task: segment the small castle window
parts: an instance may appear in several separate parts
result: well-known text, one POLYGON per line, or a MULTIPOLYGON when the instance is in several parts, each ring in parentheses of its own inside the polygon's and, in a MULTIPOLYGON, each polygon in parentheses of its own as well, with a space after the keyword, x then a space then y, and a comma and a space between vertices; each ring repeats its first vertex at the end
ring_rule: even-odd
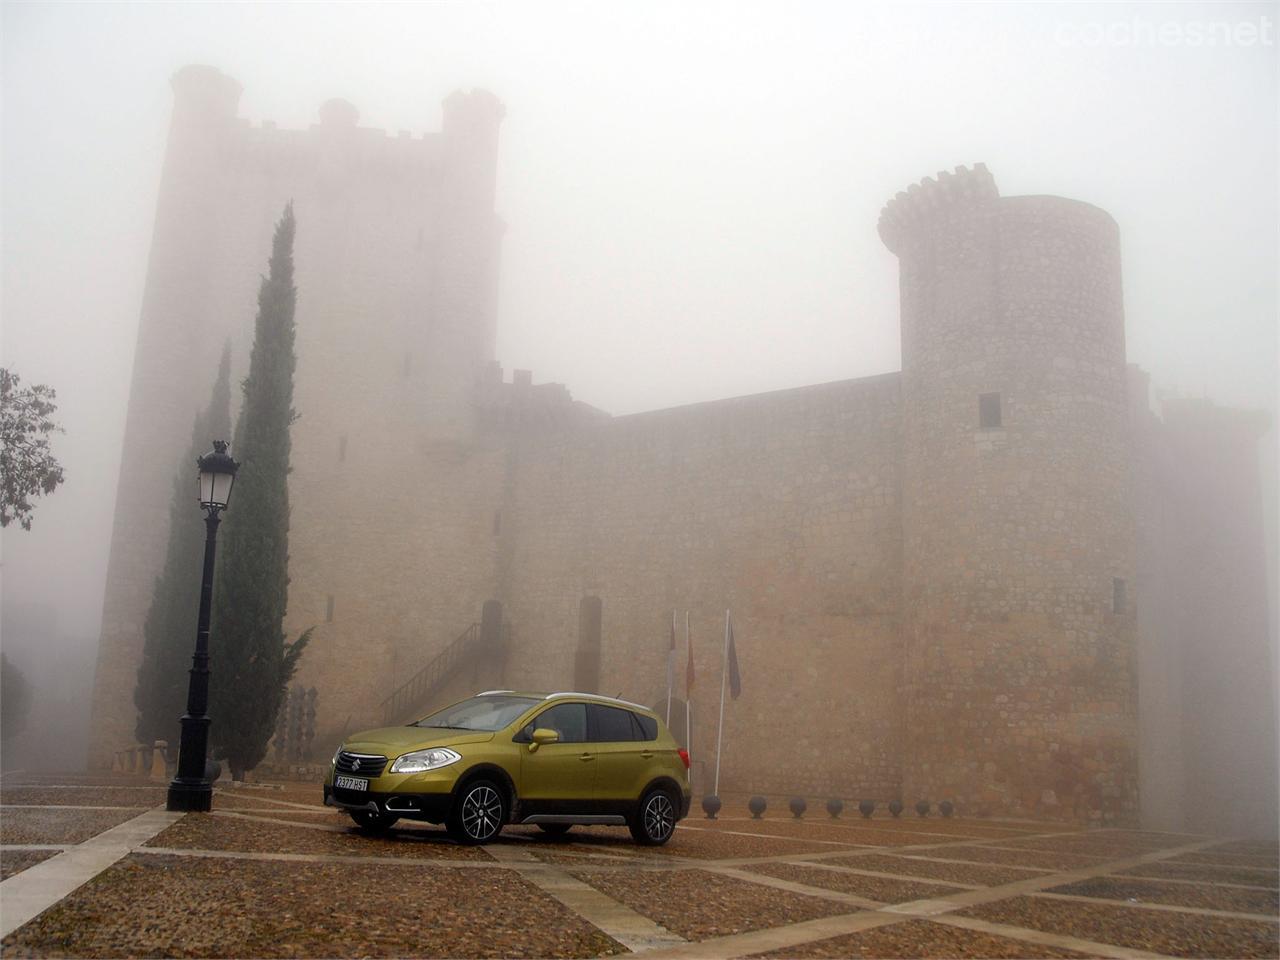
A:
POLYGON ((1121 578, 1112 578, 1113 591, 1112 602, 1112 614, 1122 614, 1126 611, 1127 599, 1127 592, 1126 581, 1121 578))
POLYGON ((327 595, 326 600, 326 607, 325 622, 333 622, 334 616, 335 599, 333 595, 327 595))
POLYGON ((338 460, 341 461, 345 460, 347 449, 347 435, 343 435, 339 437, 338 450, 338 460))
POLYGON ((997 393, 987 393, 979 395, 979 420, 981 429, 995 429, 1001 427, 1002 423, 1001 402, 1001 395, 997 393))

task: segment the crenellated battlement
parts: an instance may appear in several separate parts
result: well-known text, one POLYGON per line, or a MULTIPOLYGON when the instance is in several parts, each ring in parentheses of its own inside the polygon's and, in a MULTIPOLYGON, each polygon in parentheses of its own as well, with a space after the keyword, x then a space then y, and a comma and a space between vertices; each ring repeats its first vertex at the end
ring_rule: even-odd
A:
POLYGON ((997 199, 1000 195, 993 177, 984 163, 975 163, 972 169, 957 165, 954 172, 940 171, 936 179, 928 177, 900 192, 884 206, 878 224, 878 231, 883 242, 895 254, 899 253, 906 238, 943 211, 959 206, 983 203, 997 199))
POLYGON ((180 141, 197 145, 190 154, 197 158, 213 157, 242 173, 254 170, 271 175, 312 170, 323 162, 332 170, 336 158, 340 166, 385 178, 436 176, 434 163, 443 146, 462 161, 460 170, 474 164, 483 169, 492 166, 499 127, 506 110, 497 96, 484 89, 458 90, 443 99, 441 129, 418 134, 359 126, 360 112, 356 105, 342 98, 332 98, 318 106, 316 123, 302 129, 282 127, 272 120, 253 122, 237 115, 242 88, 237 80, 208 65, 187 65, 178 70, 170 81, 175 96, 174 125, 180 141))

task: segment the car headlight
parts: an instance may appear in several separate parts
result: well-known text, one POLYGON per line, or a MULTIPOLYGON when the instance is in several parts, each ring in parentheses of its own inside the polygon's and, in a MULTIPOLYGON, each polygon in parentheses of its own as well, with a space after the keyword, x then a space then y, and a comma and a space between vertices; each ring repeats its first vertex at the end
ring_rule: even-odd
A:
POLYGON ((461 759, 459 753, 447 748, 432 748, 405 754, 395 760, 391 767, 390 773, 420 773, 440 768, 456 762, 461 759))
POLYGON ((343 749, 342 745, 339 745, 335 752, 331 761, 331 765, 336 767, 337 760, 343 749))

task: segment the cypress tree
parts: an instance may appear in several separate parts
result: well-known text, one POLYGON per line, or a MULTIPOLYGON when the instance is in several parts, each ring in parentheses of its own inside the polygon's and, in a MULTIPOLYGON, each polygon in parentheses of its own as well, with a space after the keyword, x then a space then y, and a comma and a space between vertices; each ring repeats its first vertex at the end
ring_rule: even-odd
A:
POLYGON ((309 629, 290 645, 282 628, 287 605, 289 507, 287 483, 291 451, 290 428, 296 414, 292 406, 293 392, 296 290, 293 281, 294 214, 290 202, 276 226, 268 274, 260 284, 254 341, 231 453, 240 464, 219 544, 219 563, 211 633, 210 735, 215 756, 227 759, 234 780, 240 780, 264 758, 284 692, 310 636, 309 629))
POLYGON ((225 439, 230 431, 230 392, 229 383, 230 343, 224 348, 208 409, 195 417, 191 443, 175 474, 169 514, 169 535, 164 565, 155 582, 152 601, 145 621, 143 656, 138 668, 134 699, 138 712, 135 735, 139 743, 149 744, 160 738, 176 747, 180 730, 179 720, 185 709, 198 610, 205 524, 197 501, 195 460, 209 449, 213 439, 225 439))

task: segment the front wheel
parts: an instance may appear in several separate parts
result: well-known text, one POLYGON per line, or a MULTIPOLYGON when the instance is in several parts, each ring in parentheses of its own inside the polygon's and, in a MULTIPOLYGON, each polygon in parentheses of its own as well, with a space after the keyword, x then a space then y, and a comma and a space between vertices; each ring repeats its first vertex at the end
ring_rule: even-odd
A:
POLYGON ((506 801, 503 791, 495 782, 481 779, 467 784, 459 793, 447 818, 446 827, 450 836, 458 842, 467 845, 484 844, 496 838, 501 831, 506 819, 506 801))
POLYGON ((673 834, 676 821, 676 808, 670 794, 660 788, 656 788, 643 795, 636 813, 629 822, 630 832, 636 843, 643 845, 661 845, 666 843, 673 834))
POLYGON ((352 819, 361 830, 367 833, 383 833, 388 830, 399 820, 398 816, 363 810, 350 810, 349 813, 352 819))

